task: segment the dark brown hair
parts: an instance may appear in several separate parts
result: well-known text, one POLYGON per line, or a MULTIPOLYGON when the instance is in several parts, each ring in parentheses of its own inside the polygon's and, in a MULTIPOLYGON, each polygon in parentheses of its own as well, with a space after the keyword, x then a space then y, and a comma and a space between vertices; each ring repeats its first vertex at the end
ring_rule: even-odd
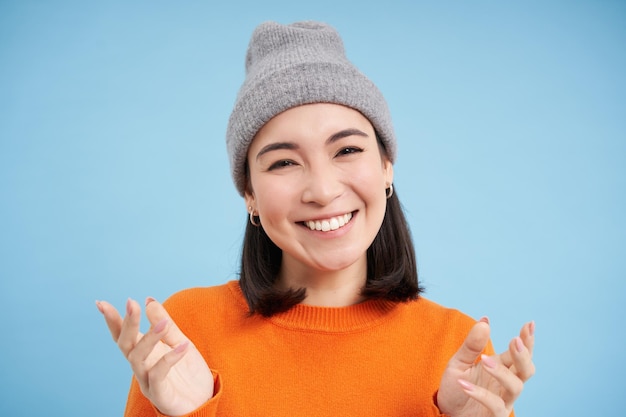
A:
MULTIPOLYGON (((399 302, 416 299, 423 290, 419 285, 414 249, 410 232, 396 191, 387 201, 387 206, 381 228, 367 251, 367 279, 361 294, 367 299, 383 299, 399 302)), ((282 251, 271 240, 261 226, 257 227, 247 221, 242 251, 242 258, 239 284, 248 303, 250 314, 258 313, 268 317, 287 310, 304 300, 306 296, 306 288, 283 290, 275 289, 274 284, 280 269, 282 258, 282 251)))

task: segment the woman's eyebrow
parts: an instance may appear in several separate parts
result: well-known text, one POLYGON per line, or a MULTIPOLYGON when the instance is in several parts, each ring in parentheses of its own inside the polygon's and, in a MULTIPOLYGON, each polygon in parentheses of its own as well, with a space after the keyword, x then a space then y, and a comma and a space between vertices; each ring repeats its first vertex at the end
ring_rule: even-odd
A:
POLYGON ((336 141, 346 137, 353 136, 357 136, 368 137, 368 135, 364 132, 358 129, 354 128, 350 128, 348 129, 342 130, 330 136, 326 141, 327 145, 331 144, 336 141))
POLYGON ((272 143, 267 145, 260 150, 256 156, 257 161, 262 155, 271 151, 278 150, 295 150, 299 148, 299 146, 292 142, 278 142, 272 143))
MULTIPOLYGON (((295 143, 291 142, 274 142, 276 143, 271 143, 262 148, 257 154, 256 157, 257 160, 266 153, 276 150, 295 150, 299 149, 299 145, 295 143)), ((329 137, 326 141, 326 145, 331 144, 343 138, 351 136, 355 136, 369 137, 366 133, 358 129, 354 128, 345 129, 335 133, 329 137)))

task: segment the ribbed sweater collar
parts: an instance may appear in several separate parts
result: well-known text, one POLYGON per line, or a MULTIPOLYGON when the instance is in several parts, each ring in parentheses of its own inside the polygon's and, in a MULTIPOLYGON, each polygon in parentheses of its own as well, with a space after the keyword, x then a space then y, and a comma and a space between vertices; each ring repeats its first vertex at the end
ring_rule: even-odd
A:
MULTIPOLYGON (((280 327, 295 330, 316 332, 339 333, 360 331, 378 325, 392 316, 397 309, 398 303, 384 300, 369 300, 358 304, 345 307, 323 307, 299 304, 286 311, 265 319, 280 327)), ((247 307, 245 299, 237 281, 233 281, 228 284, 240 303, 247 307)))

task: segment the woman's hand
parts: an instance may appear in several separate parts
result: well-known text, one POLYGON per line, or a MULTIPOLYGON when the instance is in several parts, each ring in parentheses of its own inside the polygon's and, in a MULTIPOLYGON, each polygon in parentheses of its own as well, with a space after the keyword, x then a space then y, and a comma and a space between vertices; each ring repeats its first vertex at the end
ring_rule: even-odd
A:
POLYGON ((519 337, 515 337, 510 343, 508 350, 498 355, 490 356, 482 355, 480 362, 476 362, 489 340, 489 325, 487 319, 481 319, 470 331, 461 348, 451 359, 443 375, 437 397, 437 402, 441 412, 452 417, 508 417, 513 409, 513 404, 520 394, 526 381, 533 376, 535 369, 532 359, 535 325, 533 321, 522 326, 519 337))
POLYGON ((114 340, 130 364, 142 392, 161 413, 171 416, 179 416, 189 413, 198 408, 214 395, 214 383, 212 374, 204 359, 197 349, 175 324, 161 304, 148 297, 146 301, 146 314, 151 325, 150 329, 145 335, 139 332, 141 309, 137 302, 129 299, 126 306, 126 315, 123 320, 115 308, 107 302, 97 301, 97 307, 104 317, 114 340))

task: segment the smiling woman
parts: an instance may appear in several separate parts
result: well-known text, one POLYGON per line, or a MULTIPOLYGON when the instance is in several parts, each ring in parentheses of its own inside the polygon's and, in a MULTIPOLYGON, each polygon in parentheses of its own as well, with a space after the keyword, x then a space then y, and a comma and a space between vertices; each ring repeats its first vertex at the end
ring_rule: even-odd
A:
POLYGON ((484 317, 477 322, 455 310, 445 308, 421 297, 411 236, 393 183, 396 142, 387 105, 380 91, 346 59, 341 39, 333 28, 318 22, 302 22, 286 25, 266 21, 253 33, 246 60, 247 76, 237 98, 228 126, 227 143, 234 182, 248 209, 249 218, 243 244, 240 279, 215 287, 179 291, 162 305, 149 297, 145 309, 152 328, 145 334, 139 333, 140 306, 129 299, 124 320, 108 302, 96 302, 115 340, 134 371, 126 416, 291 416, 295 415, 509 417, 526 380, 533 375, 534 322, 525 324, 504 353, 495 354, 489 340, 489 321, 484 317))
MULTIPOLYGON (((284 289, 307 288, 309 293, 304 303, 326 306, 350 305, 362 300, 361 292, 366 283, 367 271, 367 251, 381 227, 386 210, 386 192, 393 180, 392 164, 379 146, 371 123, 358 111, 338 104, 318 103, 299 106, 282 112, 261 128, 252 142, 248 154, 249 186, 245 193, 246 205, 258 214, 264 232, 282 252, 282 265, 274 285, 284 289), (341 298, 335 290, 342 288, 341 298), (291 138, 288 143, 282 138, 291 138), (320 295, 312 299, 313 293, 320 295)), ((418 294, 415 280, 410 296, 418 294)), ((254 277, 242 276, 242 280, 259 281, 254 277)), ((279 311, 275 305, 272 310, 279 311)))

